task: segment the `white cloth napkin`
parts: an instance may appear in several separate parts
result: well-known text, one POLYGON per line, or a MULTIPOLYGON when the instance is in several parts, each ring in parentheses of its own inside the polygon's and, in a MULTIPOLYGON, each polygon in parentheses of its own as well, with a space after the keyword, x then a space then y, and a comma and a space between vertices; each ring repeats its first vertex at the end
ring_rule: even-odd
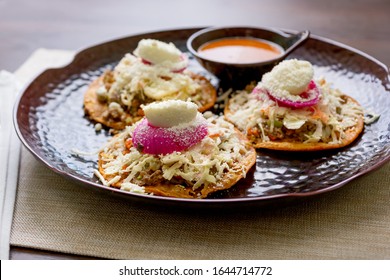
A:
POLYGON ((0 71, 0 259, 9 259, 9 242, 17 185, 20 154, 20 143, 13 126, 12 118, 15 99, 21 88, 34 78, 38 74, 47 68, 58 67, 65 65, 70 62, 75 52, 59 50, 37 49, 29 58, 17 71, 13 74, 4 70, 0 71))
POLYGON ((12 111, 15 98, 21 87, 21 84, 17 80, 13 74, 5 71, 0 71, 0 100, 1 104, 0 113, 0 199, 0 214, 1 212, 0 221, 1 228, 0 233, 0 255, 1 259, 8 259, 9 251, 9 235, 12 221, 13 207, 15 200, 20 150, 20 145, 12 124, 12 111))

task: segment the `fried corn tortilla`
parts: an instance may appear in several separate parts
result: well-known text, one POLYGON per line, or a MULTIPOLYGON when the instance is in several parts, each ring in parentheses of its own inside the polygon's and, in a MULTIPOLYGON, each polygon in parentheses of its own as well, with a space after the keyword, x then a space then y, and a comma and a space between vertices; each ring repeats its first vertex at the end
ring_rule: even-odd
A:
POLYGON ((315 106, 298 110, 294 109, 278 107, 276 103, 269 100, 265 97, 261 100, 253 94, 243 91, 229 101, 224 111, 225 118, 234 124, 244 133, 255 148, 260 148, 284 151, 319 151, 340 148, 349 145, 357 139, 364 129, 364 118, 363 109, 356 100, 335 89, 330 88, 328 84, 322 79, 319 83, 322 89, 322 95, 319 102, 315 106), (286 127, 286 118, 291 115, 297 120, 305 121, 299 128, 293 129, 286 127), (273 123, 272 128, 270 123, 273 123))
MULTIPOLYGON (((113 77, 112 72, 108 71, 100 77, 92 82, 86 92, 84 98, 84 109, 88 117, 92 120, 114 129, 119 130, 140 120, 144 115, 140 105, 150 103, 157 100, 145 98, 141 100, 135 98, 132 103, 131 107, 123 110, 120 114, 112 114, 109 109, 109 103, 105 100, 99 100, 97 92, 102 85, 109 89, 113 81, 112 82, 113 77)), ((204 77, 194 73, 189 74, 194 81, 200 85, 200 89, 190 96, 191 101, 197 104, 201 113, 213 107, 216 101, 216 91, 212 84, 204 77)))
POLYGON ((126 189, 126 183, 141 189, 145 193, 162 196, 181 198, 205 198, 212 193, 230 188, 246 175, 256 161, 256 151, 249 143, 245 136, 222 118, 208 118, 209 126, 209 134, 199 143, 183 152, 164 155, 153 155, 143 154, 132 145, 131 136, 132 130, 130 126, 115 136, 99 154, 98 170, 97 174, 105 185, 117 188, 126 189))

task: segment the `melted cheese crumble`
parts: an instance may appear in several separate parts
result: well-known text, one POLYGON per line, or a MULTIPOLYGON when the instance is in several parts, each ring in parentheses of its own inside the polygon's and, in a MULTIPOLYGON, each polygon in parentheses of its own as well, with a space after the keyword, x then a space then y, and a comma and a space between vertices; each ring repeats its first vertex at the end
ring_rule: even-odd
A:
POLYGON ((130 138, 134 129, 137 124, 127 128, 111 140, 103 149, 102 166, 105 176, 109 176, 112 179, 106 180, 97 170, 95 173, 100 179, 104 185, 108 186, 120 182, 121 189, 131 191, 141 192, 143 186, 154 185, 172 180, 178 181, 184 186, 191 186, 193 191, 206 186, 222 184, 221 180, 228 172, 238 168, 244 177, 246 176, 244 167, 237 166, 237 162, 240 162, 248 152, 249 148, 247 142, 242 141, 237 135, 233 125, 220 117, 210 114, 206 114, 209 133, 203 140, 189 149, 181 152, 175 152, 165 155, 152 155, 142 153, 134 147, 127 149, 124 144, 126 140, 130 138))

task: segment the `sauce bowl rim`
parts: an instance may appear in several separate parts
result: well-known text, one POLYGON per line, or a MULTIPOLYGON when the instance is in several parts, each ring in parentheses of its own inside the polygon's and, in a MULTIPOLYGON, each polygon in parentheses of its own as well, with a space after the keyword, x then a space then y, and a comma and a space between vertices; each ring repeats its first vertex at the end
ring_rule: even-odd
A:
MULTIPOLYGON (((238 67, 257 67, 273 63, 282 60, 301 44, 309 38, 310 32, 306 30, 299 32, 285 32, 280 29, 264 27, 248 26, 214 26, 202 29, 192 34, 187 40, 186 44, 187 48, 192 55, 198 59, 205 61, 205 62, 223 65, 238 67), (298 44, 294 44, 290 47, 286 49, 278 43, 263 38, 252 36, 247 36, 244 34, 241 36, 223 36, 219 38, 215 38, 215 40, 232 37, 249 37, 266 41, 277 46, 282 50, 281 54, 271 59, 248 63, 227 62, 223 62, 207 58, 198 53, 198 51, 193 47, 193 43, 196 38, 207 33, 226 29, 259 30, 274 33, 287 39, 290 36, 296 35, 303 32, 303 38, 298 44)), ((207 41, 206 43, 211 41, 207 41)))

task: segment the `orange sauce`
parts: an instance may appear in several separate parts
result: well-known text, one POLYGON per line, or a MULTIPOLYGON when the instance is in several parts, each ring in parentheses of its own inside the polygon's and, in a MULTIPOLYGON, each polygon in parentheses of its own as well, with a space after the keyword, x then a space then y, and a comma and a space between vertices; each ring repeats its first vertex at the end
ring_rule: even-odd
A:
POLYGON ((203 45, 198 49, 198 53, 205 58, 214 61, 228 63, 255 63, 272 59, 278 56, 283 52, 282 48, 270 42, 253 38, 248 38, 230 37, 208 42, 203 45))

